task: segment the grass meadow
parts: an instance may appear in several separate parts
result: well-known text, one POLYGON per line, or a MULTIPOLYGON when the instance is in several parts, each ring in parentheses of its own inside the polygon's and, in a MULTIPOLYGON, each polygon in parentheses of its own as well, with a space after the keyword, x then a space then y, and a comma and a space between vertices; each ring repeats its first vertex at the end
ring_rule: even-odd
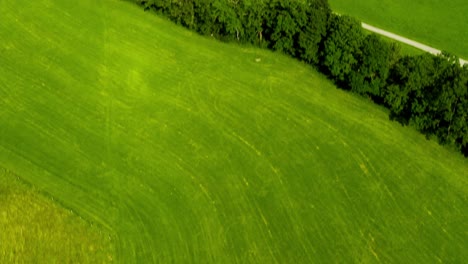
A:
MULTIPOLYGON (((95 226, 79 233, 94 234, 96 229, 112 237, 111 244, 105 239, 95 248, 110 249, 117 263, 331 263, 340 262, 379 263, 409 263, 460 262, 468 258, 467 235, 468 160, 426 139, 417 132, 388 120, 388 112, 365 99, 340 90, 312 68, 280 54, 248 47, 224 44, 192 33, 126 2, 110 0, 96 1, 33 1, 1 1, 0 41, 0 166, 16 175, 44 197, 36 202, 52 208, 50 218, 73 219, 79 216, 95 226), (59 206, 74 213, 64 213, 59 206)), ((65 219, 56 231, 66 233, 49 238, 54 245, 73 245, 82 241, 67 230, 81 230, 87 225, 65 219)), ((11 245, 0 241, 0 259, 23 245, 14 229, 19 222, 7 214, 7 231, 11 245)), ((76 253, 88 257, 82 262, 100 263, 102 253, 89 253, 88 248, 67 248, 63 251, 49 253, 54 256, 76 253)), ((46 224, 46 219, 26 218, 25 229, 46 224)), ((27 191, 11 204, 37 200, 27 191)), ((12 198, 7 194, 10 184, 0 194, 0 201, 12 198)), ((41 247, 34 232, 30 248, 41 247)), ((48 256, 37 255, 37 259, 47 261, 48 256)))
POLYGON ((337 12, 353 16, 369 24, 420 42, 438 49, 447 51, 464 59, 468 59, 468 20, 466 16, 468 12, 468 6, 465 0, 455 0, 447 1, 431 0, 427 1, 383 0, 329 0, 332 9, 337 12))
POLYGON ((64 208, 50 197, 45 197, 33 187, 24 183, 15 175, 0 167, 0 263, 113 263, 115 256, 111 234, 100 227, 94 226, 79 217, 74 213, 64 208))

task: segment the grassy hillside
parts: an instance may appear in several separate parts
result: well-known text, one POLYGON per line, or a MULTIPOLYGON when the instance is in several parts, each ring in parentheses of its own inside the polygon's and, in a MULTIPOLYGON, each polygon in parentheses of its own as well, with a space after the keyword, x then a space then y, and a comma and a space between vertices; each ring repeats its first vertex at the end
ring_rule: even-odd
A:
POLYGON ((116 259, 122 263, 285 263, 384 262, 405 263, 460 262, 467 257, 467 160, 427 140, 416 132, 388 120, 388 113, 363 99, 339 90, 311 68, 281 55, 262 50, 223 44, 195 35, 128 3, 117 1, 30 1, 1 1, 0 47, 0 164, 83 217, 116 234, 116 259))
POLYGON ((424 1, 420 0, 416 1, 394 0, 329 0, 330 5, 334 11, 354 16, 367 23, 404 36, 442 50, 446 50, 465 59, 468 58, 468 20, 465 15, 468 13, 468 6, 465 0, 440 1, 436 0, 424 1))

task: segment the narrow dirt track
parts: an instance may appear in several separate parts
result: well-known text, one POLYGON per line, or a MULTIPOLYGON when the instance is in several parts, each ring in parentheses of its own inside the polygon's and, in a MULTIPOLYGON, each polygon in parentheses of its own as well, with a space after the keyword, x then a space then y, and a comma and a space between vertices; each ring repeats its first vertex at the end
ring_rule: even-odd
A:
MULTIPOLYGON (((406 44, 422 50, 428 52, 432 54, 437 55, 441 53, 441 50, 436 49, 434 48, 415 41, 409 39, 390 32, 383 30, 367 24, 366 23, 362 23, 362 27, 365 29, 375 33, 395 40, 406 44)), ((459 59, 461 65, 468 64, 468 61, 461 59, 459 59)))

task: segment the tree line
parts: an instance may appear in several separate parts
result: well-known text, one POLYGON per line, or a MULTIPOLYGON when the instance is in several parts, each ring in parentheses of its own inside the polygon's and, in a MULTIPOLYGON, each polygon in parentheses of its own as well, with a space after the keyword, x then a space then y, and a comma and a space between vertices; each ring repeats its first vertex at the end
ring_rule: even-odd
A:
POLYGON ((146 10, 152 10, 167 17, 174 22, 201 34, 211 36, 222 41, 246 43, 282 52, 314 66, 331 79, 341 88, 365 96, 390 109, 390 118, 404 125, 411 125, 429 138, 434 138, 440 143, 456 149, 468 157, 468 67, 462 67, 455 56, 444 52, 438 56, 427 54, 411 56, 401 56, 399 44, 385 41, 375 34, 369 34, 363 30, 359 21, 351 17, 332 13, 327 0, 130 0, 136 2, 146 10))

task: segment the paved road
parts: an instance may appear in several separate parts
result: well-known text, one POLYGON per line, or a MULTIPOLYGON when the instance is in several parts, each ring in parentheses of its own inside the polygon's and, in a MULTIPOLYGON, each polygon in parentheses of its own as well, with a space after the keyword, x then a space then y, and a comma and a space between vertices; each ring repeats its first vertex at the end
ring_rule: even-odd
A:
MULTIPOLYGON (((406 38, 387 31, 374 27, 365 23, 362 23, 362 27, 365 29, 384 36, 417 48, 430 53, 433 54, 437 55, 441 53, 441 50, 436 49, 434 48, 415 41, 406 38)), ((461 59, 460 58, 460 63, 461 65, 468 64, 468 61, 461 59)))

